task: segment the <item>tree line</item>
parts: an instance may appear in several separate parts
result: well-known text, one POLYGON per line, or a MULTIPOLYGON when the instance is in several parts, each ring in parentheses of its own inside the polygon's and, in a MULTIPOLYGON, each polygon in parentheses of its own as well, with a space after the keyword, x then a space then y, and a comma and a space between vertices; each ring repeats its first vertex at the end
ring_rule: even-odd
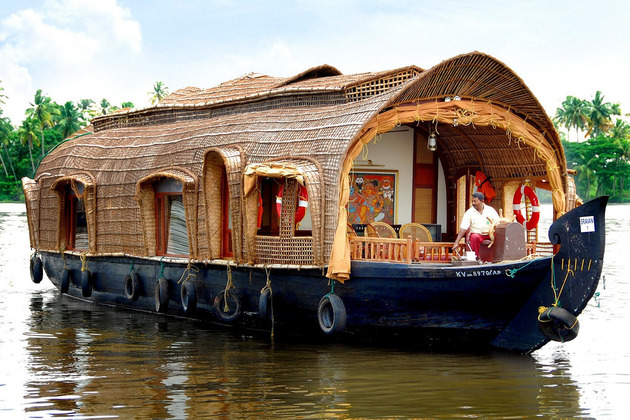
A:
POLYGON ((593 99, 589 101, 569 95, 557 110, 553 120, 556 128, 565 127, 566 133, 560 132, 567 161, 568 168, 576 170, 575 180, 578 194, 582 199, 587 200, 602 195, 609 195, 612 202, 628 202, 630 198, 630 125, 626 119, 630 114, 623 114, 619 104, 605 102, 603 92, 597 91, 593 99), (573 141, 569 141, 572 132, 576 133, 573 141))
MULTIPOLYGON (((37 90, 29 107, 25 111, 25 119, 18 125, 14 125, 8 117, 4 117, 2 107, 9 98, 4 93, 4 89, 0 80, 0 165, 2 169, 0 173, 0 201, 23 201, 21 182, 22 177, 33 177, 40 161, 46 154, 65 139, 89 124, 90 120, 96 116, 109 114, 122 109, 134 108, 134 104, 130 102, 122 102, 120 106, 112 105, 106 98, 97 103, 91 99, 81 99, 75 102, 69 101, 61 105, 43 93, 41 89, 37 90)), ((168 88, 158 80, 148 94, 150 103, 155 104, 168 95, 168 88)))

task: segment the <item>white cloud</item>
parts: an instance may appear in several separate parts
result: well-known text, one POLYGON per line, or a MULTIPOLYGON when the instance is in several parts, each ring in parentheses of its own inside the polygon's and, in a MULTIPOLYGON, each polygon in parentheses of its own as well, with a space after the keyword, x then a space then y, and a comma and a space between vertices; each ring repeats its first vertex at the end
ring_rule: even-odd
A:
POLYGON ((142 39, 139 22, 133 20, 129 11, 117 5, 116 0, 48 0, 41 10, 26 9, 20 10, 0 21, 0 78, 7 98, 3 107, 4 112, 17 126, 24 117, 24 111, 37 89, 41 88, 58 103, 90 96, 90 92, 103 86, 94 86, 94 79, 104 82, 114 74, 119 75, 111 67, 122 69, 127 59, 141 51, 142 39))

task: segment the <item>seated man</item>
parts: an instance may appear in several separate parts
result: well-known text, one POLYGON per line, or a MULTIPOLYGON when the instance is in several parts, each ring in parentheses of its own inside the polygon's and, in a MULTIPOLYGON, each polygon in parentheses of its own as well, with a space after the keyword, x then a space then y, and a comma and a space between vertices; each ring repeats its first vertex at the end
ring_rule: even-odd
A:
POLYGON ((492 223, 499 219, 499 215, 493 207, 485 204, 485 198, 482 192, 475 192, 472 196, 472 207, 465 212, 460 226, 460 230, 456 239, 453 244, 453 250, 457 247, 461 238, 465 235, 468 229, 470 229, 470 233, 469 245, 471 249, 478 256, 481 243, 486 239, 490 239, 489 234, 489 230, 492 223))

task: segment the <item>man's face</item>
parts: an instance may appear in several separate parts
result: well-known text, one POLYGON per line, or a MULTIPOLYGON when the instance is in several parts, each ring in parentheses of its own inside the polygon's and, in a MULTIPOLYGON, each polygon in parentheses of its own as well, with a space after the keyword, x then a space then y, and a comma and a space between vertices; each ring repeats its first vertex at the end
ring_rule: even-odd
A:
POLYGON ((479 200, 477 197, 473 197, 472 200, 472 204, 475 209, 479 211, 482 209, 483 201, 479 200))

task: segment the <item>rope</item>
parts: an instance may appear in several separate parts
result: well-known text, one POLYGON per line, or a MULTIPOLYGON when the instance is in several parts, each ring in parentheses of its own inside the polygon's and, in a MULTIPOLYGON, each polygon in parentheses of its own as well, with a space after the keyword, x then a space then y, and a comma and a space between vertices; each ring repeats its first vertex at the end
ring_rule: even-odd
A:
POLYGON ((234 288, 232 279, 232 275, 231 266, 227 265, 227 282, 226 286, 224 290, 224 312, 229 312, 229 308, 228 299, 229 295, 228 293, 229 289, 234 288))
POLYGON ((271 281, 270 277, 271 269, 265 265, 266 280, 266 284, 261 290, 261 295, 268 290, 269 292, 269 300, 271 319, 271 339, 275 338, 274 337, 275 322, 274 321, 273 298, 273 292, 271 286, 271 281))
POLYGON ((134 269, 134 262, 132 261, 130 266, 129 275, 131 275, 134 269))
POLYGON ((193 265, 191 260, 190 259, 186 268, 183 272, 181 277, 180 278, 177 283, 179 284, 186 281, 192 277, 196 277, 198 272, 199 272, 199 268, 197 266, 193 265), (191 272, 194 271, 194 273, 191 272))
POLYGON ((164 257, 163 256, 160 260, 160 264, 161 268, 160 274, 158 278, 160 278, 164 277, 164 271, 165 265, 163 261, 164 259, 164 257))
POLYGON ((84 252, 80 254, 80 259, 82 264, 81 269, 82 273, 84 271, 89 271, 88 268, 87 256, 87 252, 84 252))

